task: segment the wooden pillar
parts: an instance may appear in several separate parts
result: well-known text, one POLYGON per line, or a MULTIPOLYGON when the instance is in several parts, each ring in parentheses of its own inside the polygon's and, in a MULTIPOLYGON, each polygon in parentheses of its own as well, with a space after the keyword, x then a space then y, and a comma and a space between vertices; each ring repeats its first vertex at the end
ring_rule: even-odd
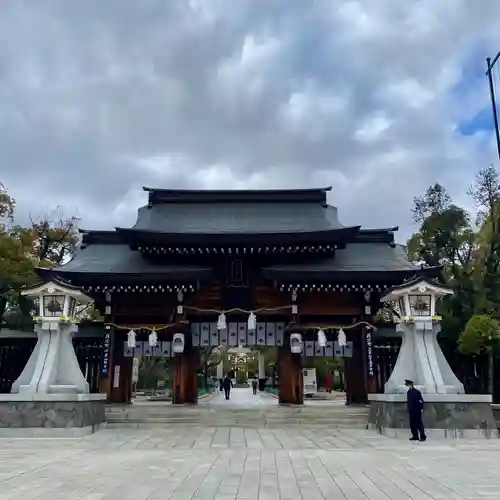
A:
POLYGON ((365 384, 366 377, 365 370, 365 364, 363 359, 362 336, 360 329, 351 329, 346 331, 347 340, 353 342, 353 353, 352 358, 345 358, 346 404, 367 404, 367 396, 365 384))
POLYGON ((178 289, 177 294, 177 305, 175 315, 176 319, 182 326, 176 331, 184 334, 184 351, 178 354, 174 354, 173 378, 172 389, 172 404, 198 404, 197 370, 199 366, 200 355, 198 348, 192 345, 192 336, 183 303, 184 301, 184 294, 182 289, 178 289))
POLYGON ((302 363, 302 354, 293 354, 290 349, 289 335, 282 346, 278 348, 278 363, 279 385, 279 403, 283 404, 302 405, 304 401, 303 388, 302 363))
POLYGON ((174 361, 172 399, 172 404, 197 404, 198 397, 197 376, 197 371, 199 363, 199 354, 198 349, 194 348, 191 343, 191 339, 186 334, 185 341, 185 348, 183 353, 175 355, 174 361))
POLYGON ((131 385, 132 373, 132 358, 124 358, 124 341, 120 330, 114 329, 112 335, 109 375, 109 401, 113 403, 130 403, 129 390, 131 385))

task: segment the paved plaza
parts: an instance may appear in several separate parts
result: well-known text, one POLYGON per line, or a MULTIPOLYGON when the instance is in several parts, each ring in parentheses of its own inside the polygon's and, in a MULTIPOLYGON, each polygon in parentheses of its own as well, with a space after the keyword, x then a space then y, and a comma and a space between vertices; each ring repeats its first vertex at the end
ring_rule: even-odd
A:
MULTIPOLYGON (((459 500, 500 499, 500 439, 444 440, 416 443, 388 438, 366 430, 338 430, 312 427, 275 429, 176 427, 146 430, 128 429, 106 429, 85 438, 73 439, 0 439, 0 500, 105 500, 271 500, 368 499, 459 500)), ((261 394, 250 400, 247 392, 235 391, 229 404, 275 404, 261 394)), ((227 403, 218 398, 209 403, 214 406, 227 403)))

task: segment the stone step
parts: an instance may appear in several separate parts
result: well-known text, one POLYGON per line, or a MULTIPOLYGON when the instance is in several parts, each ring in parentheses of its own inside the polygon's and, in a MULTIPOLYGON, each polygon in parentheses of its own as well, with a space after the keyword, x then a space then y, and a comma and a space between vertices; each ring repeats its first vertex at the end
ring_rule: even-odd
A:
POLYGON ((298 417, 321 418, 337 418, 350 417, 355 418, 359 416, 363 417, 368 415, 368 412, 347 413, 333 412, 312 413, 304 412, 297 413, 275 412, 249 410, 247 411, 236 412, 224 411, 202 412, 186 412, 168 411, 146 412, 133 411, 119 412, 109 411, 111 412, 105 412, 105 415, 114 416, 124 416, 128 415, 149 416, 153 417, 158 416, 185 416, 196 417, 206 415, 225 415, 233 417, 253 415, 260 416, 265 415, 269 417, 280 417, 293 418, 298 417))
POLYGON ((213 406, 203 405, 194 406, 148 405, 110 405, 106 407, 105 415, 108 425, 116 427, 149 428, 159 428, 179 425, 187 426, 225 427, 274 428, 316 426, 332 428, 366 428, 368 417, 368 408, 339 405, 274 406, 245 407, 217 405, 213 406))
POLYGON ((253 421, 284 422, 291 422, 331 423, 336 422, 340 423, 361 422, 367 422, 368 416, 361 415, 356 417, 340 417, 332 418, 328 416, 320 417, 299 416, 292 418, 282 416, 254 415, 240 415, 236 416, 220 415, 187 416, 167 415, 143 416, 145 415, 106 415, 106 421, 133 421, 137 420, 146 421, 177 422, 186 422, 190 421, 195 422, 212 422, 223 421, 227 422, 236 421, 253 421))
POLYGON ((168 406, 159 408, 145 407, 142 408, 138 407, 130 406, 125 408, 107 407, 105 410, 106 414, 122 414, 127 413, 148 414, 188 414, 193 415, 211 413, 223 414, 221 413, 232 414, 265 413, 271 415, 285 415, 289 416, 298 415, 317 415, 321 416, 326 414, 331 415, 364 415, 368 413, 368 408, 330 408, 320 409, 280 407, 276 408, 213 408, 185 407, 168 406))
POLYGON ((320 413, 304 411, 294 412, 281 412, 281 408, 261 410, 250 409, 246 410, 225 408, 220 410, 184 411, 176 411, 182 408, 163 408, 163 411, 145 412, 135 409, 131 411, 106 411, 106 422, 110 425, 118 427, 166 427, 178 425, 217 427, 266 427, 281 428, 291 426, 319 426, 333 428, 366 428, 368 417, 368 410, 353 412, 345 407, 343 412, 333 412, 327 411, 320 413))
POLYGON ((277 429, 294 427, 298 428, 311 427, 323 427, 331 429, 366 429, 366 422, 353 422, 343 423, 333 422, 321 423, 305 421, 301 422, 290 422, 286 421, 282 422, 264 421, 235 421, 227 422, 223 421, 209 422, 179 422, 175 423, 169 422, 154 422, 138 420, 129 421, 107 421, 105 425, 109 428, 126 428, 149 429, 159 429, 179 425, 190 427, 227 427, 250 428, 272 428, 277 429))

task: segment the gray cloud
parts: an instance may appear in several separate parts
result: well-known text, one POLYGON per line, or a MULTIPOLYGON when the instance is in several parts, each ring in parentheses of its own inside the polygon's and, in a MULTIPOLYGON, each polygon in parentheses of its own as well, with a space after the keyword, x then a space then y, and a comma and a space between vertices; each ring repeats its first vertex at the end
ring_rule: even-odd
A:
POLYGON ((455 132, 456 124, 488 105, 486 81, 473 81, 461 94, 453 91, 463 77, 463 66, 471 54, 493 53, 500 45, 495 20, 500 12, 500 3, 490 0, 475 3, 465 0, 411 0, 399 3, 390 0, 290 2, 283 0, 168 0, 123 1, 4 0, 0 22, 0 178, 17 198, 21 215, 59 205, 83 218, 83 226, 99 228, 133 223, 136 207, 146 199, 139 189, 143 184, 164 187, 296 187, 334 184, 331 202, 339 207, 343 222, 372 226, 402 225, 402 240, 410 232, 412 198, 435 180, 446 182, 455 196, 462 196, 476 169, 495 160, 491 136, 462 137, 455 132))

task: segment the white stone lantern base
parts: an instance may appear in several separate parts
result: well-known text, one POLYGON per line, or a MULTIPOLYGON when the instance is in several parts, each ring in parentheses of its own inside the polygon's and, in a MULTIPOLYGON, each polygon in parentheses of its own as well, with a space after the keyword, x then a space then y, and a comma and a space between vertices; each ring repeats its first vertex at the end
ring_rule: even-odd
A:
POLYGON ((89 386, 79 366, 72 341, 73 335, 78 329, 76 324, 57 320, 53 321, 40 322, 34 326, 38 337, 38 341, 34 350, 19 378, 13 383, 11 392, 25 395, 38 393, 53 394, 89 394, 89 386))
POLYGON ((402 345, 393 371, 388 381, 385 385, 384 392, 389 394, 402 393, 406 392, 405 383, 406 378, 413 381, 416 387, 424 394, 465 394, 464 385, 457 378, 450 367, 437 341, 437 335, 441 329, 440 323, 429 318, 415 318, 410 322, 399 323, 398 328, 402 335, 402 345))

